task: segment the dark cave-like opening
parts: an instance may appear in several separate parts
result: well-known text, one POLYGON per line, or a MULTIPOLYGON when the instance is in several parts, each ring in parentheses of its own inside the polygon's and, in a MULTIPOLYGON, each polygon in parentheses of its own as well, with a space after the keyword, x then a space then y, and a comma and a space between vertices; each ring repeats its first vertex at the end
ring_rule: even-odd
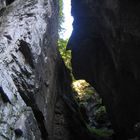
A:
MULTIPOLYGON (((104 106, 101 98, 95 89, 88 83, 84 80, 75 80, 75 79, 72 73, 71 57, 71 51, 66 49, 69 38, 65 39, 67 35, 65 34, 64 34, 59 37, 61 37, 58 42, 59 50, 60 53, 65 63, 65 64, 70 71, 72 78, 72 87, 74 91, 76 100, 78 103, 79 107, 82 117, 86 124, 87 128, 91 133, 91 134, 95 135, 95 137, 102 139, 111 139, 111 138, 114 133, 111 123, 109 119, 106 111, 106 107, 104 106)), ((69 32, 69 26, 65 26, 64 25, 65 24, 67 24, 69 17, 65 17, 68 15, 71 15, 71 13, 65 13, 64 15, 64 19, 65 23, 63 25, 62 23, 62 28, 64 26, 65 30, 65 32, 69 32)), ((62 12, 71 12, 70 10, 66 10, 62 12)), ((64 6, 67 4, 71 4, 69 3, 70 2, 66 3, 66 1, 64 6)), ((64 8, 66 7, 62 7, 64 8)))
POLYGON ((80 111, 85 122, 89 131, 98 138, 98 137, 102 139, 111 139, 114 133, 112 126, 107 113, 106 111, 106 107, 104 105, 102 101, 102 99, 94 88, 88 83, 84 80, 83 79, 81 80, 74 80, 72 84, 73 89, 75 92, 75 96, 80 108, 80 111))

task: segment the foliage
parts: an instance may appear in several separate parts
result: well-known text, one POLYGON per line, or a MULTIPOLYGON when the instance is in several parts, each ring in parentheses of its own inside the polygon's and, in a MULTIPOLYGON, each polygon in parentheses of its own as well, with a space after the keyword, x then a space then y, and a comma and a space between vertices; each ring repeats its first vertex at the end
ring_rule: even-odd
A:
POLYGON ((63 0, 59 0, 59 26, 58 30, 59 34, 62 30, 64 30, 62 27, 62 23, 64 22, 64 18, 63 7, 63 0))
POLYGON ((101 107, 97 109, 95 113, 97 114, 95 115, 99 115, 98 116, 102 114, 106 113, 106 109, 105 106, 99 106, 101 107))
POLYGON ((64 40, 65 39, 59 39, 58 42, 59 51, 64 61, 66 66, 67 66, 68 70, 69 68, 71 72, 72 71, 71 62, 71 51, 70 50, 66 50, 66 46, 67 46, 68 39, 64 40))
POLYGON ((91 127, 87 125, 88 130, 93 134, 97 136, 95 137, 102 138, 107 138, 111 137, 114 132, 112 130, 102 129, 98 129, 94 127, 91 127))
POLYGON ((109 122, 107 121, 108 119, 106 110, 105 106, 102 106, 102 105, 96 109, 95 110, 94 114, 95 116, 95 121, 100 124, 104 124, 109 122))
MULTIPOLYGON (((65 39, 60 38, 60 36, 59 36, 58 45, 59 51, 62 57, 67 68, 71 70, 69 71, 72 71, 71 64, 71 51, 66 50, 67 42, 68 44, 68 39, 64 40, 65 39)), ((59 0, 59 28, 58 29, 59 35, 62 33, 64 29, 62 26, 62 24, 64 21, 63 5, 63 0, 59 0)))
POLYGON ((91 96, 94 92, 94 89, 90 86, 89 82, 88 84, 85 80, 76 80, 74 81, 73 81, 72 85, 73 89, 77 92, 80 99, 81 101, 83 98, 86 99, 91 96))

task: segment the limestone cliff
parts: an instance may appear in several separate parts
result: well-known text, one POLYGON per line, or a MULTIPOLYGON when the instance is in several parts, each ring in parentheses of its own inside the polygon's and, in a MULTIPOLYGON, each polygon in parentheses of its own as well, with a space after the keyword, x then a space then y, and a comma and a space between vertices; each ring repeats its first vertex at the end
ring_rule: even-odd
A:
POLYGON ((57 0, 9 0, 0 0, 0 140, 14 140, 18 139, 23 140, 69 140, 86 139, 88 135, 85 125, 80 117, 77 104, 73 98, 71 87, 71 80, 69 73, 59 55, 57 49, 58 27, 58 12, 59 8, 57 0))

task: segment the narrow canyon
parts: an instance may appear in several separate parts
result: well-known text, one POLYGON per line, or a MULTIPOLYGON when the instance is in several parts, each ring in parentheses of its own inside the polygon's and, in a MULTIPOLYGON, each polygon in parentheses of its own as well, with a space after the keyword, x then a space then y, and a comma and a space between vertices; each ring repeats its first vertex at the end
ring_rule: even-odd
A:
MULTIPOLYGON (((124 0, 71 0, 72 8, 71 13, 74 18, 73 27, 73 31, 67 45, 67 50, 71 50, 72 56, 71 62, 72 64, 72 72, 76 80, 84 79, 92 86, 93 86, 101 98, 104 105, 114 133, 108 138, 95 136, 97 135, 91 132, 85 123, 84 116, 75 97, 74 92, 71 86, 72 80, 70 72, 65 65, 58 50, 59 9, 60 10, 59 0, 0 0, 0 140, 140 140, 140 50, 140 1, 124 0)), ((91 102, 90 105, 95 104, 91 102)))

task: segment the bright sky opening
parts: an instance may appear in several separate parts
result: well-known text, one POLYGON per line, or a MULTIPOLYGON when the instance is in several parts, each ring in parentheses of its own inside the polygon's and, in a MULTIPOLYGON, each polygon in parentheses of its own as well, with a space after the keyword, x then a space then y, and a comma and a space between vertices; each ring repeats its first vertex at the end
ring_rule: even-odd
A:
POLYGON ((72 26, 73 18, 71 15, 71 0, 63 0, 63 7, 64 19, 64 23, 62 24, 62 28, 64 28, 65 29, 63 33, 59 36, 61 36, 61 38, 66 39, 68 39, 70 36, 72 32, 73 28, 72 26))

